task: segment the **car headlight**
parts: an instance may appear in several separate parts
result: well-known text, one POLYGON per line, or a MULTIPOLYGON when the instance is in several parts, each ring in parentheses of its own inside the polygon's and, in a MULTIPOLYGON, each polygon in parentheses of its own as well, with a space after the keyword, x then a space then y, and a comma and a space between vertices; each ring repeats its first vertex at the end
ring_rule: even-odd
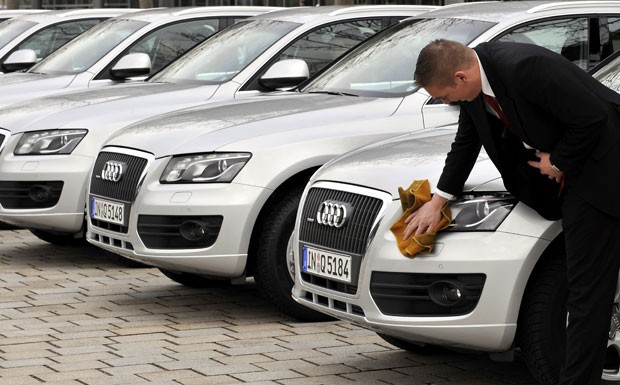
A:
POLYGON ((466 194, 454 201, 450 203, 453 221, 445 231, 495 231, 512 210, 517 202, 516 198, 506 193, 487 193, 485 194, 466 194))
POLYGON ((70 154, 75 148, 86 134, 88 130, 80 129, 60 129, 56 130, 40 131, 27 132, 23 134, 14 151, 14 155, 53 155, 70 154))
POLYGON ((166 167, 160 179, 161 183, 219 183, 232 181, 234 178, 251 157, 251 153, 205 153, 207 154, 184 155, 173 157, 166 167))

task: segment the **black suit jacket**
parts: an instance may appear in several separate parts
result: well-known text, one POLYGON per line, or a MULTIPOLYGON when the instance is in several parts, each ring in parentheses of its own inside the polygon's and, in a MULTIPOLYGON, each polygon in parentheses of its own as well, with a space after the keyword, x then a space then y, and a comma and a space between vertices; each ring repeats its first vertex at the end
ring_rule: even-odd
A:
POLYGON ((559 185, 526 163, 528 159, 535 159, 534 151, 525 149, 523 142, 538 150, 551 153, 551 161, 564 172, 566 186, 596 207, 620 218, 620 200, 615 196, 620 188, 620 115, 618 110, 620 95, 604 86, 577 66, 560 55, 538 46, 520 43, 494 42, 480 44, 475 50, 497 99, 515 134, 507 133, 499 120, 487 113, 481 96, 470 102, 462 102, 457 133, 438 184, 440 190, 453 194, 460 193, 482 146, 499 170, 508 191, 549 219, 560 218, 559 185))

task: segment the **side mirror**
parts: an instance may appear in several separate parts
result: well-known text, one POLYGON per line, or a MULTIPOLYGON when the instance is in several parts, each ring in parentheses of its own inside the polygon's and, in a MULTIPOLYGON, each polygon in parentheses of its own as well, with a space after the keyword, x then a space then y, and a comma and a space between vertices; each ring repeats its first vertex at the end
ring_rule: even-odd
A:
POLYGON ((307 64, 304 60, 298 59, 286 59, 275 63, 260 77, 259 84, 264 87, 273 90, 285 88, 293 88, 309 78, 309 69, 307 64))
POLYGON ((35 51, 31 49, 23 49, 12 52, 7 59, 2 63, 2 67, 5 73, 28 69, 32 66, 37 62, 37 56, 35 51))
POLYGON ((149 56, 144 53, 134 53, 123 56, 110 70, 110 73, 113 79, 119 80, 123 80, 134 77, 147 76, 151 70, 151 61, 149 56))

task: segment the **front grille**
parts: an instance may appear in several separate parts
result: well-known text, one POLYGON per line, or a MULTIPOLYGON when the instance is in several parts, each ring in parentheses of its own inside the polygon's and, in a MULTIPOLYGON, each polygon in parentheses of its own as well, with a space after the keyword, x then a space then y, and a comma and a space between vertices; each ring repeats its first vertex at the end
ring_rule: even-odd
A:
POLYGON ((38 181, 30 182, 8 181, 0 181, 0 204, 7 209, 29 209, 48 208, 56 205, 61 195, 63 185, 63 181, 38 181))
MULTIPOLYGON (((127 234, 128 232, 128 228, 129 227, 100 220, 93 218, 91 218, 91 224, 96 227, 107 230, 119 233, 127 234)), ((89 209, 90 211, 90 206, 89 209)))
POLYGON ((299 240, 304 242, 350 254, 361 255, 365 252, 372 225, 377 217, 382 204, 381 200, 373 197, 351 193, 344 191, 321 188, 312 188, 307 195, 301 219, 299 240), (319 224, 315 219, 320 206, 323 201, 336 201, 350 204, 352 210, 343 227, 337 228, 319 224), (307 221, 309 217, 313 221, 307 221))
POLYGON ((486 278, 485 274, 433 274, 407 273, 373 272, 370 286, 371 296, 383 314, 397 316, 453 316, 471 313, 479 301, 486 278), (433 290, 443 286, 447 283, 460 288, 461 299, 453 303, 443 297, 441 291, 433 290))
POLYGON ((362 317, 366 316, 363 310, 360 306, 354 304, 326 297, 322 295, 305 291, 301 295, 301 299, 323 307, 339 311, 353 315, 362 317))
MULTIPOLYGON (((307 245, 328 251, 347 254, 351 256, 352 282, 348 284, 342 282, 301 272, 302 280, 314 285, 347 294, 356 294, 362 257, 366 249, 372 226, 378 215, 382 205, 382 201, 376 198, 344 191, 316 187, 309 190, 302 213, 299 236, 300 246, 307 245), (318 211, 322 203, 327 201, 345 204, 350 208, 345 224, 341 227, 330 226, 319 223, 316 219, 318 211)), ((303 249, 299 249, 299 255, 303 255, 303 249)))
POLYGON ((205 248, 214 244, 219 234, 223 219, 223 216, 171 216, 139 215, 137 228, 140 237, 145 246, 152 249, 186 249, 205 248))
POLYGON ((140 178, 147 163, 147 159, 125 154, 108 152, 103 151, 99 153, 93 169, 93 173, 91 177, 90 194, 125 202, 133 202, 137 189, 140 178), (125 163, 127 166, 121 178, 118 182, 103 180, 100 176, 107 161, 115 161, 125 163))

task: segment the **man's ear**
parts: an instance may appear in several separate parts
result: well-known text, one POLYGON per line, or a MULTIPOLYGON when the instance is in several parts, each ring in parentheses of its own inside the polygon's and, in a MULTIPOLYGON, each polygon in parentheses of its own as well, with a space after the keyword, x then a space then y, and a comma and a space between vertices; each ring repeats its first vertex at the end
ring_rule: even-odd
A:
POLYGON ((468 80, 468 76, 466 72, 464 71, 456 71, 454 75, 454 79, 456 83, 460 82, 464 82, 468 80))

